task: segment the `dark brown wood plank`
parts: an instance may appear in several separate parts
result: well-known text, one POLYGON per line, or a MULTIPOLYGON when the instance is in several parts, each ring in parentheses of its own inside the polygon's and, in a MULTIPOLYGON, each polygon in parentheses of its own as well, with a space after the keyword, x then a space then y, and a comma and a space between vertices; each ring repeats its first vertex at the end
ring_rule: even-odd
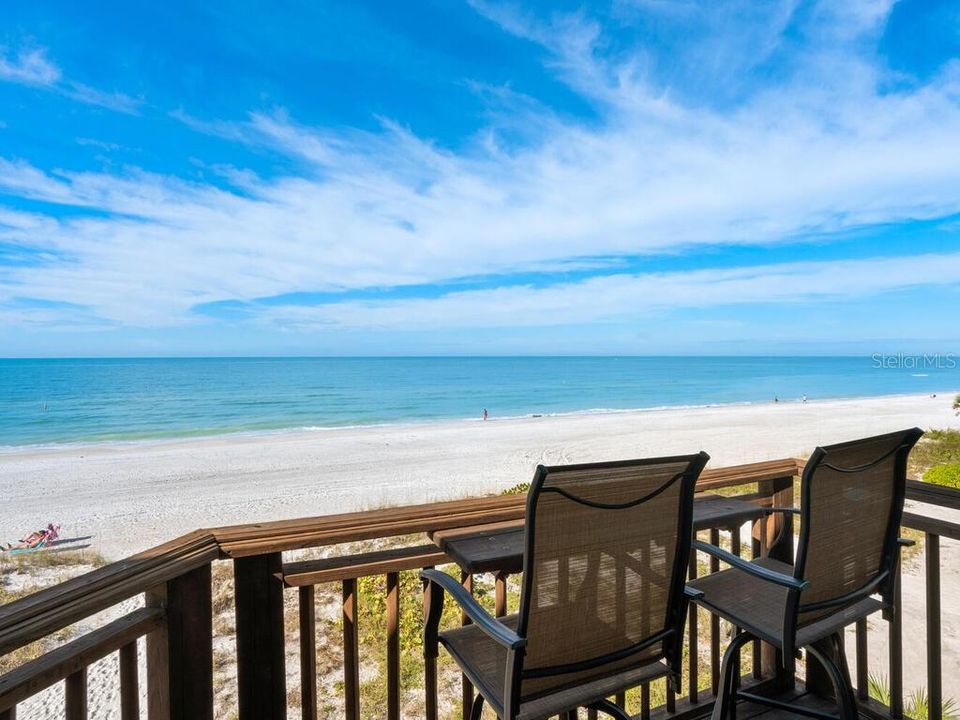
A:
POLYGON ((342 587, 343 660, 345 717, 349 720, 358 720, 360 716, 359 693, 359 635, 357 607, 357 581, 353 579, 343 580, 342 587))
POLYGON ((495 575, 495 616, 500 617, 504 616, 508 613, 507 604, 507 584, 508 574, 500 572, 495 575))
MULTIPOLYGON (((146 635, 147 716, 149 720, 170 720, 169 707, 169 646, 166 629, 162 627, 146 635)), ((147 607, 160 609, 164 614, 167 602, 167 588, 165 583, 148 590, 145 594, 145 603, 147 607)))
POLYGON ((213 680, 211 566, 207 564, 167 582, 167 610, 169 704, 171 720, 213 720, 213 680))
POLYGON ((907 499, 954 509, 960 509, 960 490, 934 484, 910 480, 906 481, 906 495, 907 499))
POLYGON ((918 512, 903 512, 902 526, 945 537, 956 540, 960 540, 960 523, 956 523, 945 519, 936 517, 918 512))
POLYGON ((400 603, 400 590, 399 575, 396 571, 386 575, 386 607, 387 615, 386 622, 387 644, 387 714, 388 720, 400 720, 400 714, 400 603))
POLYGON ((17 712, 16 707, 12 707, 5 710, 0 711, 0 720, 17 720, 17 712))
POLYGON ((941 619, 940 540, 938 535, 926 534, 925 541, 926 582, 926 619, 927 667, 928 720, 942 720, 941 619))
POLYGON ((273 554, 234 560, 236 614, 238 707, 240 720, 286 720, 285 649, 283 606, 282 561, 279 552, 273 554))
POLYGON ((65 681, 65 720, 87 720, 88 716, 87 681, 87 671, 85 666, 67 677, 65 681))
POLYGON ((0 677, 0 710, 5 710, 82 670, 94 662, 116 651, 137 638, 163 626, 163 610, 156 608, 144 608, 131 613, 53 650, 7 673, 0 677))
POLYGON ((451 561, 435 544, 425 544, 356 554, 290 563, 285 564, 283 568, 283 577, 285 585, 292 587, 313 585, 413 569, 419 569, 429 565, 442 564, 451 561))
POLYGON ((318 720, 318 711, 316 647, 316 628, 315 589, 312 585, 299 588, 299 636, 301 680, 301 707, 303 720, 318 720))
POLYGON ((119 651, 120 700, 121 710, 121 720, 139 720, 139 690, 137 641, 135 640, 122 646, 119 651))

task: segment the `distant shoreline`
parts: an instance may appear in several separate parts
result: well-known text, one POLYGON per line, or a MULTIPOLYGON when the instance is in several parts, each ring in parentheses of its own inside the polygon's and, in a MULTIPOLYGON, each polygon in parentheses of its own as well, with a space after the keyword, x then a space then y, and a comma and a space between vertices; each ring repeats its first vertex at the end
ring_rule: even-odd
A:
MULTIPOLYGON (((18 444, 0 444, 0 460, 5 455, 43 450, 149 446, 208 440, 227 439, 265 438, 302 434, 411 426, 420 427, 439 424, 485 422, 481 417, 462 417, 444 417, 336 425, 286 426, 257 429, 216 429, 150 434, 128 437, 121 436, 18 444)), ((779 404, 819 404, 832 402, 914 397, 917 393, 890 393, 877 395, 843 396, 828 396, 808 399, 794 398, 764 401, 745 400, 722 403, 687 404, 629 408, 598 408, 553 412, 532 412, 518 415, 488 416, 487 423, 530 419, 614 415, 717 408, 749 407, 779 404)), ((930 393, 937 396, 956 397, 960 390, 943 390, 930 393)))

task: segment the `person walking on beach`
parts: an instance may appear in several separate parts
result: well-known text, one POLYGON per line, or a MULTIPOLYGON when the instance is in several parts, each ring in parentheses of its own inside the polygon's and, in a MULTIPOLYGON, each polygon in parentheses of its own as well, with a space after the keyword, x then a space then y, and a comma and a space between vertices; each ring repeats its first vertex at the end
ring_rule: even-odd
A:
POLYGON ((482 413, 482 417, 485 422, 488 418, 488 412, 486 408, 484 408, 482 413))

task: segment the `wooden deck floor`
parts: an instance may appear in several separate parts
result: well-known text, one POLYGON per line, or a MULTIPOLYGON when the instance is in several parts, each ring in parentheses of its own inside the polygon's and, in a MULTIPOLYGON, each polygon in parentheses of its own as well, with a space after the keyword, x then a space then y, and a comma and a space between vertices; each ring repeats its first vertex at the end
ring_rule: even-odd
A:
MULTIPOLYGON (((785 702, 796 702, 810 709, 836 714, 839 710, 833 701, 808 692, 802 683, 798 682, 796 687, 790 691, 771 696, 785 702)), ((803 716, 784 710, 754 703, 742 702, 737 705, 737 720, 800 720, 803 716)), ((861 717, 865 720, 882 720, 890 717, 888 708, 874 702, 867 702, 861 706, 861 717)), ((704 720, 710 717, 711 705, 704 707, 702 713, 695 713, 692 708, 686 714, 687 720, 704 720)))

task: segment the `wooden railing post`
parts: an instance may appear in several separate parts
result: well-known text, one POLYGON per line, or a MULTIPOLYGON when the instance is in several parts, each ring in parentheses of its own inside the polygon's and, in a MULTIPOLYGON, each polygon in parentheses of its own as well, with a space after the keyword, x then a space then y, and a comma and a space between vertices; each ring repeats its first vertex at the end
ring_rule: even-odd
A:
MULTIPOLYGON (((167 631, 165 626, 146 636, 147 690, 147 716, 149 720, 170 720, 169 697, 169 648, 167 631)), ((146 591, 146 606, 167 608, 167 585, 160 585, 146 591)))
POLYGON ((240 720, 286 720, 285 652, 283 607, 282 560, 280 553, 234 559, 236 616, 238 705, 240 720))
POLYGON ((148 716, 150 720, 213 720, 213 688, 211 566, 207 564, 168 581, 165 585, 153 589, 147 593, 147 606, 163 606, 166 617, 165 627, 147 636, 148 692, 148 716))

